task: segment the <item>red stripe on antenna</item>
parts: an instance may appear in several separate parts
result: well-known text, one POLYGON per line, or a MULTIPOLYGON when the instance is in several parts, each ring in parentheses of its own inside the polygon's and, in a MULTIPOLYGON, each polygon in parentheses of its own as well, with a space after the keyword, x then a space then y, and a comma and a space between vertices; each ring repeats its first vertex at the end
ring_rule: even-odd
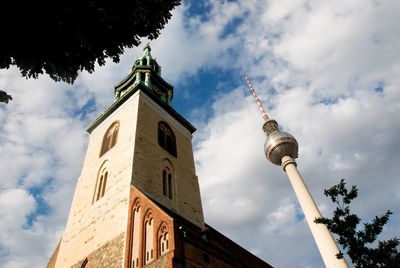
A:
POLYGON ((264 120, 265 121, 267 121, 269 119, 268 115, 262 105, 256 93, 249 80, 247 76, 245 75, 244 77, 255 99, 257 105, 261 113, 264 120))

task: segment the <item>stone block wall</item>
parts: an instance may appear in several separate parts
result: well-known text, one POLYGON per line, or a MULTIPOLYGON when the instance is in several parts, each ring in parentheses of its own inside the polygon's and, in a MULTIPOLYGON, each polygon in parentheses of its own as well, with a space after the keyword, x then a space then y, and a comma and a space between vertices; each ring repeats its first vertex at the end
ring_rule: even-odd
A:
POLYGON ((192 135, 187 129, 164 110, 152 101, 148 96, 141 92, 141 97, 139 101, 138 114, 138 124, 136 134, 136 139, 133 170, 132 184, 137 186, 142 191, 168 208, 186 218, 197 225, 201 227, 204 223, 202 207, 199 186, 195 170, 192 146, 192 135), (177 157, 173 156, 164 149, 158 143, 158 123, 163 120, 170 126, 176 137, 177 157), (163 195, 162 186, 162 179, 163 161, 168 160, 173 165, 175 194, 172 200, 163 195))
POLYGON ((69 267, 93 252, 126 231, 129 191, 132 173, 132 166, 135 138, 138 101, 138 93, 134 95, 119 107, 94 129, 89 138, 89 143, 80 178, 78 180, 66 228, 61 242, 59 254, 57 260, 56 267, 69 267), (114 147, 100 157, 100 151, 105 133, 111 124, 119 120, 119 128, 117 141, 114 147), (93 199, 100 171, 106 166, 108 173, 105 194, 97 202, 93 199))
POLYGON ((75 264, 70 267, 73 268, 81 268, 84 261, 87 259, 88 263, 87 267, 106 268, 120 268, 122 267, 124 248, 124 234, 121 234, 114 239, 108 242, 90 254, 84 259, 75 264))

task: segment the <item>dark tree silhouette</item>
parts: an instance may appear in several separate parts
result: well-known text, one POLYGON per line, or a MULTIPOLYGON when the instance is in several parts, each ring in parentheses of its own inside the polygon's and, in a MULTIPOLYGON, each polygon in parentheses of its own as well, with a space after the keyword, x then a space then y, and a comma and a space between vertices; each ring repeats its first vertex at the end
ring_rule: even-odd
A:
POLYGON ((5 92, 1 90, 0 91, 0 102, 3 102, 8 103, 10 99, 11 101, 12 99, 12 97, 5 92))
MULTIPOLYGON (((363 228, 359 227, 360 219, 357 215, 350 212, 350 203, 358 196, 358 190, 356 186, 352 186, 351 189, 347 189, 344 179, 341 179, 340 183, 327 190, 324 190, 324 194, 332 200, 337 206, 331 219, 322 217, 315 220, 316 223, 322 224, 326 224, 329 230, 338 236, 337 241, 343 248, 349 256, 355 266, 360 268, 393 267, 399 267, 400 263, 400 254, 397 249, 400 242, 397 237, 384 241, 376 241, 378 235, 382 232, 383 226, 387 223, 392 212, 389 210, 382 216, 374 218, 371 223, 364 223, 363 228)), ((337 258, 343 258, 343 253, 338 253, 337 258)))
POLYGON ((1 6, 0 17, 0 25, 2 25, 2 42, 0 52, 0 68, 3 69, 15 65, 21 70, 21 74, 27 78, 36 78, 45 72, 55 81, 62 81, 73 84, 80 70, 93 72, 95 64, 104 65, 106 58, 110 58, 116 63, 125 49, 140 45, 139 37, 157 38, 171 16, 171 11, 180 4, 181 0, 137 0, 126 1, 122 0, 110 1, 82 0, 84 1, 29 1, 25 2, 9 1, 1 6))

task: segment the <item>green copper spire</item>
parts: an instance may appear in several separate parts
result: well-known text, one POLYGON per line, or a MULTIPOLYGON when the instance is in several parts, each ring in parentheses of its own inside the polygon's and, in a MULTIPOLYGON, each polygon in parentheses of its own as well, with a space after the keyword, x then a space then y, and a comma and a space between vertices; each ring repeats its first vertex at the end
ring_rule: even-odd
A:
POLYGON ((159 66, 155 58, 152 57, 151 52, 151 48, 148 42, 143 49, 144 52, 142 56, 136 58, 132 66, 130 74, 119 84, 115 88, 115 102, 123 95, 128 91, 132 90, 136 88, 140 85, 145 86, 148 90, 162 101, 171 106, 172 106, 173 91, 173 87, 166 82, 161 76, 161 66, 159 66))
POLYGON ((143 50, 144 50, 144 55, 147 56, 151 57, 150 50, 151 52, 151 48, 149 43, 147 43, 143 50))
POLYGON ((144 53, 143 56, 139 57, 137 57, 132 67, 132 71, 135 67, 140 66, 151 66, 157 73, 157 74, 161 76, 161 68, 156 61, 156 59, 152 57, 151 52, 151 48, 149 43, 147 43, 145 47, 143 49, 144 53))

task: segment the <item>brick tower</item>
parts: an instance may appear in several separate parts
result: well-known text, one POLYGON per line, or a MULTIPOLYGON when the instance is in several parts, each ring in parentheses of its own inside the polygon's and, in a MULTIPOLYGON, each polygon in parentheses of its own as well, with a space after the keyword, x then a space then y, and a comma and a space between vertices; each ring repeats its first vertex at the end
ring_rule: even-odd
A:
POLYGON ((115 102, 86 129, 90 133, 88 147, 81 174, 78 179, 66 227, 59 244, 49 262, 48 267, 124 267, 128 268, 147 267, 271 267, 204 223, 198 180, 195 171, 191 139, 195 128, 172 108, 173 87, 161 78, 161 68, 152 56, 150 46, 146 44, 143 56, 136 59, 129 75, 115 87, 115 102))

